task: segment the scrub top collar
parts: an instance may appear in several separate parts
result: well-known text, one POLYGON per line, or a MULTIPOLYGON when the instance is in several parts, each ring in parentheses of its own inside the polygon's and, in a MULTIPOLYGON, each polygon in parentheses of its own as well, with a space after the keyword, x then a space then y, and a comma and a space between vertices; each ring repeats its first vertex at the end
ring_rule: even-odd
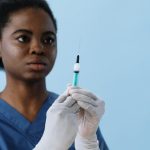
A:
POLYGON ((25 131, 26 130, 29 128, 36 126, 40 123, 39 121, 45 122, 45 120, 43 120, 43 118, 47 110, 52 104, 54 100, 53 101, 50 99, 54 99, 51 97, 53 97, 53 93, 49 92, 49 94, 45 101, 44 102, 37 115, 35 119, 31 122, 24 117, 23 115, 10 105, 2 99, 0 99, 0 113, 6 120, 7 121, 11 124, 17 128, 18 128, 25 131))

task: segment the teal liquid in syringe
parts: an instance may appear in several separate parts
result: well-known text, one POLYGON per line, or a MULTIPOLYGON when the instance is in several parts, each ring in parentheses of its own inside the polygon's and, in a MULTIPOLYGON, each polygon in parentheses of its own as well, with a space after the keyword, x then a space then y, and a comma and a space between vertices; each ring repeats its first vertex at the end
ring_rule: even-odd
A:
POLYGON ((79 55, 77 55, 76 62, 74 65, 74 70, 73 81, 72 85, 74 86, 78 86, 78 81, 80 69, 79 58, 80 58, 79 55))

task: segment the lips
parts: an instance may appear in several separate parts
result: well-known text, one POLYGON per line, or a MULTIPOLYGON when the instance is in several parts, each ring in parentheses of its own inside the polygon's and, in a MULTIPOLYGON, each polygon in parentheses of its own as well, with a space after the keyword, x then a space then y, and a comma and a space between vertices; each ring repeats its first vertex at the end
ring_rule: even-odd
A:
POLYGON ((37 65, 35 64, 40 65, 46 65, 46 63, 42 62, 37 62, 33 61, 35 62, 26 63, 29 65, 33 64, 37 65))
POLYGON ((44 61, 40 59, 32 59, 34 60, 30 60, 27 64, 27 65, 31 70, 38 71, 42 71, 46 69, 47 63, 44 61))

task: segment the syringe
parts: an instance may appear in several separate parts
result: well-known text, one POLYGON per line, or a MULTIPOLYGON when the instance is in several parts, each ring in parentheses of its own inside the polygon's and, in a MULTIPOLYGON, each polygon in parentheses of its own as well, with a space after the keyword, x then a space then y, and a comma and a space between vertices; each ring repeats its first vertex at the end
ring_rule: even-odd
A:
POLYGON ((77 55, 76 62, 74 65, 74 72, 73 81, 72 85, 74 86, 78 86, 78 78, 80 70, 79 57, 79 55, 77 55))

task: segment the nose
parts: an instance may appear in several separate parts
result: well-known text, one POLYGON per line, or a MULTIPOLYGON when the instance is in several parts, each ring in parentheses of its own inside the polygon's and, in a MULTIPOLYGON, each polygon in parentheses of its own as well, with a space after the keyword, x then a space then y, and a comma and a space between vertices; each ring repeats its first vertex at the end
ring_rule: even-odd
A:
POLYGON ((37 40, 34 40, 31 45, 30 50, 30 54, 40 55, 44 55, 44 52, 45 54, 43 43, 42 45, 41 41, 37 40))

